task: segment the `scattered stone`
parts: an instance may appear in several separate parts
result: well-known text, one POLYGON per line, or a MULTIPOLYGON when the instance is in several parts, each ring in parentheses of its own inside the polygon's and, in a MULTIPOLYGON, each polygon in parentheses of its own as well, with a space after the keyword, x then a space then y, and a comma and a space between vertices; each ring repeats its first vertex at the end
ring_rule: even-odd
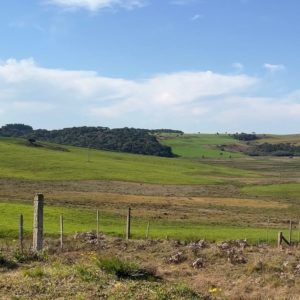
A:
POLYGON ((295 270, 296 273, 300 273, 300 263, 296 265, 295 270))
POLYGON ((183 252, 180 252, 176 253, 177 254, 171 256, 168 261, 170 263, 177 264, 181 263, 187 259, 184 255, 183 252))
POLYGON ((247 263, 247 259, 246 258, 241 251, 238 251, 234 248, 227 251, 227 253, 228 261, 232 264, 243 264, 247 263))
POLYGON ((199 249, 203 249, 203 248, 207 247, 207 242, 204 240, 198 240, 200 241, 192 242, 187 246, 193 250, 199 249))
POLYGON ((242 249, 244 249, 249 246, 246 239, 244 240, 233 240, 221 242, 221 243, 217 245, 221 250, 226 250, 234 247, 242 249))
POLYGON ((255 264, 254 269, 256 272, 262 272, 263 268, 263 262, 260 260, 255 264))
MULTIPOLYGON (((97 236, 96 233, 92 232, 88 232, 84 233, 75 233, 74 238, 75 239, 84 241, 85 243, 92 244, 97 244, 98 242, 97 236)), ((103 234, 98 237, 103 240, 104 238, 103 234)))
POLYGON ((194 269, 199 269, 204 267, 204 262, 202 257, 201 257, 199 258, 198 258, 194 261, 192 265, 194 269))

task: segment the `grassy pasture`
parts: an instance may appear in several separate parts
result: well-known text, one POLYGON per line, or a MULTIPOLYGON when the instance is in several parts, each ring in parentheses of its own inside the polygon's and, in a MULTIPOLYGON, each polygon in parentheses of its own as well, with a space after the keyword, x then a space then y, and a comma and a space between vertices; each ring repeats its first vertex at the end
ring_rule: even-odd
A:
POLYGON ((298 200, 297 202, 299 203, 300 188, 300 184, 298 183, 284 183, 282 184, 260 185, 254 185, 243 187, 242 190, 245 193, 249 195, 262 197, 279 198, 283 200, 285 199, 288 200, 293 199, 298 200))
POLYGON ((274 135, 269 134, 265 135, 260 135, 260 139, 256 141, 259 143, 272 143, 270 144, 277 143, 290 143, 298 145, 300 145, 300 134, 281 135, 274 135))
MULTIPOLYGON (((277 237, 278 228, 272 228, 267 230, 263 227, 247 227, 223 225, 209 224, 204 221, 196 222, 190 222, 186 220, 180 221, 158 219, 150 221, 150 238, 171 238, 185 240, 191 240, 204 239, 212 241, 217 241, 229 239, 246 239, 254 243, 258 241, 266 240, 267 234, 270 242, 275 242, 277 237)), ((46 236, 50 236, 57 237, 59 232, 59 217, 63 212, 65 221, 65 234, 73 234, 76 232, 84 232, 91 231, 96 229, 96 215, 95 210, 89 209, 81 209, 72 207, 52 206, 46 206, 44 214, 44 231, 46 236)), ((0 202, 0 239, 17 239, 18 233, 18 211, 24 215, 24 224, 26 236, 29 237, 32 231, 33 215, 33 207, 29 204, 0 202)), ((101 211, 100 225, 101 231, 105 234, 124 237, 125 229, 126 211, 122 214, 109 214, 101 211)), ((134 238, 144 238, 148 219, 133 216, 132 227, 132 233, 134 238)))
POLYGON ((164 144, 172 147, 174 153, 182 157, 189 158, 200 158, 203 156, 206 158, 228 158, 231 156, 232 158, 243 157, 246 156, 241 153, 222 151, 220 149, 216 149, 216 145, 239 144, 239 142, 228 135, 222 134, 185 134, 181 136, 166 136, 160 141, 164 144))
POLYGON ((174 158, 173 159, 167 158, 119 153, 105 151, 91 150, 90 153, 91 161, 87 162, 87 149, 72 147, 65 147, 71 152, 56 151, 51 149, 30 147, 26 146, 23 140, 0 138, 0 178, 13 178, 31 180, 112 180, 167 184, 216 184, 224 182, 219 177, 236 177, 257 176, 255 173, 228 167, 210 165, 198 162, 174 158))
POLYGON ((101 209, 101 229, 108 234, 120 236, 124 235, 126 209, 129 205, 134 209, 133 232, 134 237, 144 237, 147 223, 151 221, 151 238, 164 238, 193 239, 204 238, 212 240, 237 239, 246 238, 253 242, 265 239, 267 218, 272 218, 268 237, 275 241, 278 230, 287 228, 286 220, 290 218, 298 218, 300 204, 297 200, 299 189, 300 159, 240 157, 229 159, 213 156, 204 160, 192 157, 202 147, 208 151, 216 151, 208 146, 234 142, 228 135, 187 135, 185 146, 179 145, 182 157, 178 158, 164 158, 94 150, 90 151, 90 162, 87 162, 87 149, 72 147, 66 147, 69 151, 61 151, 52 147, 37 148, 26 146, 23 139, 0 139, 0 230, 1 237, 17 237, 17 214, 21 211, 25 214, 27 234, 32 230, 32 207, 25 202, 32 201, 33 193, 39 191, 44 192, 47 200, 45 220, 45 232, 49 235, 56 235, 59 230, 59 214, 64 213, 66 221, 66 233, 70 234, 76 231, 89 231, 95 229, 95 209, 101 209), (204 139, 199 143, 200 138, 204 139))

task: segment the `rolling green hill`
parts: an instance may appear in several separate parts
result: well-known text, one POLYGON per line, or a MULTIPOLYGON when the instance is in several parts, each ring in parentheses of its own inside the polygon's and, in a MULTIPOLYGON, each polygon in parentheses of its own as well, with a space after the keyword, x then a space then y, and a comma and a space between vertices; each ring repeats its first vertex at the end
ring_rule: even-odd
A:
POLYGON ((0 138, 0 178, 10 178, 36 180, 90 180, 94 179, 109 180, 170 184, 217 184, 223 182, 223 177, 241 177, 245 176, 256 177, 255 173, 225 166, 216 166, 209 164, 191 160, 179 158, 167 158, 111 152, 107 151, 91 150, 81 148, 65 146, 64 149, 69 151, 62 151, 61 146, 56 147, 45 143, 43 147, 36 147, 28 146, 25 140, 8 138, 0 138))
POLYGON ((228 144, 242 145, 243 143, 234 139, 230 136, 226 134, 185 134, 183 135, 166 135, 161 138, 161 143, 172 147, 173 153, 180 156, 190 158, 202 158, 204 155, 204 158, 227 158, 231 157, 234 158, 246 156, 243 153, 237 152, 222 151, 222 145, 230 145, 228 144))

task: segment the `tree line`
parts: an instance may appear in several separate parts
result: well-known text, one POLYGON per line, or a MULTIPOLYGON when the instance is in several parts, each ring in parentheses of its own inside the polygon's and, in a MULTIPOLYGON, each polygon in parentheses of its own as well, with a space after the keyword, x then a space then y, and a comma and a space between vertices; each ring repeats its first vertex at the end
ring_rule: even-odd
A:
MULTIPOLYGON (((152 130, 128 128, 111 129, 107 127, 78 127, 66 128, 58 130, 52 130, 40 129, 34 130, 31 126, 22 124, 8 124, 0 128, 0 136, 7 137, 13 137, 26 138, 32 145, 37 141, 42 141, 59 144, 82 147, 86 147, 103 150, 115 151, 139 154, 160 156, 165 157, 174 157, 171 147, 160 144, 154 134, 155 133, 162 132, 162 130, 152 130)), ((163 132, 170 132, 173 130, 167 129, 163 132)), ((173 131, 177 133, 181 131, 173 131)))
POLYGON ((296 156, 300 156, 300 146, 296 146, 292 144, 288 143, 282 143, 276 144, 265 143, 257 145, 250 147, 250 148, 247 152, 248 155, 255 156, 264 156, 268 155, 277 156, 292 156, 290 157, 296 156))

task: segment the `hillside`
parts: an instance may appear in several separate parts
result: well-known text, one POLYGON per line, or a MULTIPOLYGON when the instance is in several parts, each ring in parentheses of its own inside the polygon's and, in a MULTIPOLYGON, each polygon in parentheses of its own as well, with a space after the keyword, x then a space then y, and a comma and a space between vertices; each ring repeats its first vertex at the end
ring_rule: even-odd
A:
POLYGON ((40 144, 40 147, 32 147, 25 139, 0 138, 0 177, 7 178, 50 180, 117 180, 126 181, 171 184, 205 184, 218 183, 222 182, 222 177, 235 177, 256 176, 253 172, 249 172, 235 168, 219 166, 214 166, 198 162, 176 158, 165 158, 152 156, 119 153, 66 146, 62 149, 58 145, 48 144, 40 144))
POLYGON ((171 147, 174 154, 182 157, 191 158, 200 158, 204 159, 211 158, 241 158, 247 156, 266 156, 289 157, 300 156, 300 135, 270 135, 264 134, 260 135, 246 134, 187 134, 181 135, 171 133, 167 134, 157 134, 159 141, 163 144, 171 147))

